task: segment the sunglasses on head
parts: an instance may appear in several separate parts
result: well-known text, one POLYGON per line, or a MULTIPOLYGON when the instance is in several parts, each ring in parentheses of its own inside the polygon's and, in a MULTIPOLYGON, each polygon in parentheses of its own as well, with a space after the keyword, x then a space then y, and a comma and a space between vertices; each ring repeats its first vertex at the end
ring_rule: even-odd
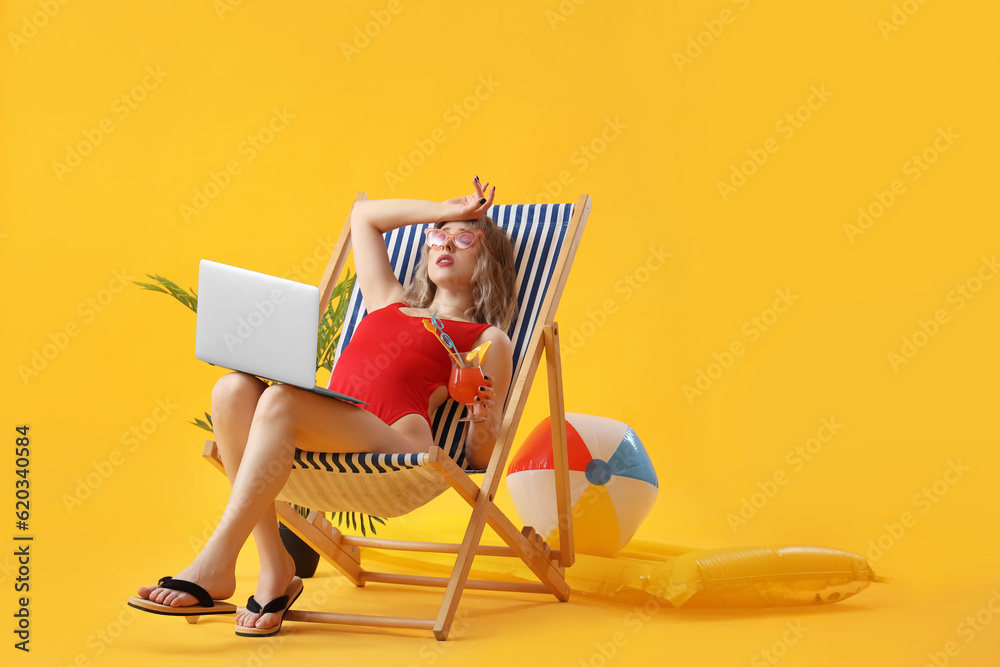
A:
POLYGON ((438 228, 430 228, 425 231, 426 243, 428 247, 437 248, 442 247, 450 241, 455 248, 462 250, 467 249, 475 245, 480 238, 488 249, 491 255, 496 259, 496 255, 482 231, 478 229, 468 230, 461 230, 454 233, 449 233, 442 229, 438 228))

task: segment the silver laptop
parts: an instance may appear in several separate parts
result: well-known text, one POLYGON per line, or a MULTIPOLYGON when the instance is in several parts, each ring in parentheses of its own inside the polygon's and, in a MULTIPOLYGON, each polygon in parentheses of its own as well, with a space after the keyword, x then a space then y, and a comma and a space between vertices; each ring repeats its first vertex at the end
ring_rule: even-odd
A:
POLYGON ((202 361, 298 387, 309 391, 358 404, 366 402, 315 385, 319 310, 319 289, 314 286, 203 259, 199 263, 199 277, 195 356, 202 361))

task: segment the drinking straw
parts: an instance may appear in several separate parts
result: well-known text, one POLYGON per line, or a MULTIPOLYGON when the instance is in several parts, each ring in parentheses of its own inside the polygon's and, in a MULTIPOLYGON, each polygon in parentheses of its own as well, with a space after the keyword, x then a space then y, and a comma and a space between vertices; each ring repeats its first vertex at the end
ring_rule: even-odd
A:
POLYGON ((434 334, 439 341, 448 351, 450 356, 457 360, 459 366, 464 368, 465 365, 453 342, 449 336, 443 332, 443 325, 437 317, 437 310, 431 319, 423 319, 422 321, 426 329, 434 334))

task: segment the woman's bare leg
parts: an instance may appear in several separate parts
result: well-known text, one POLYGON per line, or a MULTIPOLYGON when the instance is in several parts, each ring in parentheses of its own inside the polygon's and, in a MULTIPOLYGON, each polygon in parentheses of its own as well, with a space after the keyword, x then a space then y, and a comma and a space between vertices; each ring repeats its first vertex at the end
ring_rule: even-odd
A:
MULTIPOLYGON (((432 442, 425 422, 414 428, 390 428, 375 416, 354 406, 286 385, 275 385, 265 390, 258 400, 247 434, 247 442, 232 483, 232 492, 219 524, 196 559, 175 577, 199 584, 215 598, 227 598, 235 591, 235 566, 238 553, 248 537, 260 525, 263 544, 261 575, 255 597, 261 605, 283 594, 292 576, 292 571, 281 565, 287 555, 277 535, 274 500, 288 478, 296 445, 305 450, 335 452, 371 451, 404 452, 426 450, 432 442)), ((185 593, 152 587, 139 588, 139 594, 162 604, 185 606, 195 601, 185 593)), ((277 623, 278 616, 269 614, 256 620, 257 627, 271 627, 277 623)), ((252 622, 252 618, 242 617, 244 623, 252 622)))
MULTIPOLYGON (((249 374, 236 372, 223 376, 216 384, 212 393, 212 410, 214 431, 220 454, 230 484, 234 483, 246 446, 250 428, 258 400, 267 387, 265 383, 249 374)), ((277 521, 273 503, 254 526, 253 533, 260 557, 262 578, 290 579, 295 564, 284 548, 277 530, 277 521)), ((161 603, 176 606, 193 605, 197 601, 189 594, 153 586, 140 588, 140 595, 161 603)), ((237 624, 253 625, 258 616, 249 612, 237 615, 237 624)), ((203 573, 192 574, 189 568, 175 577, 202 583, 203 573)), ((224 593, 216 594, 210 586, 213 597, 230 597, 224 593)), ((228 590, 229 586, 223 586, 220 590, 228 590)))
MULTIPOLYGON (((429 429, 426 441, 411 438, 386 425, 375 416, 354 406, 287 385, 275 385, 265 390, 258 401, 249 431, 247 444, 233 486, 229 502, 218 527, 206 545, 205 551, 216 547, 224 560, 235 544, 241 545, 250 531, 262 523, 253 517, 268 516, 272 517, 262 535, 273 548, 274 556, 266 562, 262 556, 262 568, 255 597, 261 605, 283 595, 294 573, 294 564, 280 541, 274 510, 274 500, 285 484, 290 473, 295 448, 321 452, 347 452, 380 451, 405 452, 425 449, 432 443, 429 429)), ((276 626, 279 614, 267 614, 255 619, 253 614, 249 614, 240 621, 262 628, 276 626)))
MULTIPOLYGON (((233 485, 245 451, 254 414, 260 397, 268 386, 264 382, 248 374, 235 372, 220 378, 212 392, 212 406, 213 422, 220 456, 231 485, 233 485)), ((275 589, 291 580, 295 569, 294 561, 285 548, 280 537, 275 504, 270 503, 252 530, 259 557, 260 567, 255 597, 262 606, 281 594, 269 594, 275 589)), ((236 625, 254 628, 260 615, 247 611, 237 614, 236 625)))

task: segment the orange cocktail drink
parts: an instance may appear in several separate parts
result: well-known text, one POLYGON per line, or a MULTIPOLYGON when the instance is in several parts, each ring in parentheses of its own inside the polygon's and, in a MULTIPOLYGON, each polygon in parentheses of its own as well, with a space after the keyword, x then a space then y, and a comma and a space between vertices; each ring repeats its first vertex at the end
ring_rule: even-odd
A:
POLYGON ((460 357, 464 366, 452 356, 452 368, 448 386, 450 396, 455 400, 465 404, 468 410, 468 416, 461 421, 482 421, 486 418, 474 417, 473 412, 476 398, 479 392, 479 387, 487 385, 476 357, 469 361, 465 361, 466 353, 461 353, 460 357))

